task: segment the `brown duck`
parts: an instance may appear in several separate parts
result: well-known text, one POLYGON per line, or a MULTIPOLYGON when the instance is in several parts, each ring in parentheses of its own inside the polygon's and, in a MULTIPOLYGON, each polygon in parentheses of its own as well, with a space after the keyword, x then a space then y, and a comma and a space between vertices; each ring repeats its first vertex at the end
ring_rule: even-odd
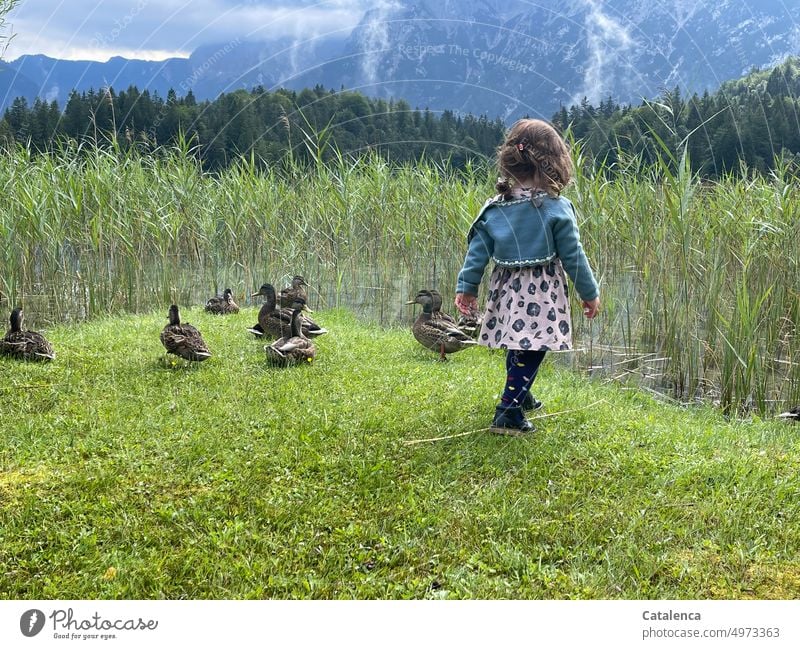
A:
MULTIPOLYGON (((293 313, 293 308, 278 309, 276 303, 276 293, 274 288, 271 284, 265 283, 260 288, 252 297, 264 296, 265 301, 258 315, 258 323, 248 330, 256 336, 266 336, 276 338, 281 338, 285 336, 290 336, 293 313)), ((323 328, 305 316, 301 315, 301 327, 303 335, 309 338, 326 334, 327 330, 323 328)), ((308 310, 304 298, 297 298, 302 300, 304 310, 308 310)))
POLYGON ((272 343, 264 347, 268 359, 275 364, 282 365, 292 365, 304 362, 311 362, 315 358, 316 350, 314 344, 302 333, 302 312, 306 307, 304 298, 299 297, 294 300, 292 305, 291 328, 290 335, 282 337, 272 343))
POLYGON ((239 307, 234 300, 231 289, 226 288, 222 296, 213 297, 208 300, 205 306, 205 311, 211 313, 218 315, 226 315, 239 313, 239 307))
MULTIPOLYGON (((278 294, 278 302, 282 308, 291 308, 296 298, 301 298, 307 302, 308 298, 306 288, 309 286, 303 276, 299 275, 295 275, 291 282, 291 286, 282 289, 278 294)), ((306 304, 306 311, 313 312, 306 304)))
POLYGON ((23 311, 20 307, 12 311, 10 318, 10 328, 0 343, 0 354, 24 360, 43 361, 50 361, 56 357, 51 343, 40 333, 22 329, 23 321, 23 311))
POLYGON ((482 320, 481 316, 477 313, 467 316, 461 315, 458 321, 448 314, 440 311, 443 302, 441 294, 437 290, 431 289, 430 292, 433 298, 433 311, 434 317, 440 318, 445 320, 472 338, 477 338, 481 326, 482 320))
POLYGON ((198 330, 193 326, 187 323, 181 324, 178 305, 171 305, 169 311, 169 323, 162 331, 160 337, 161 341, 168 353, 173 354, 189 361, 203 361, 210 357, 211 353, 198 330))
POLYGON ((434 351, 438 351, 440 355, 439 360, 446 361, 446 354, 456 352, 478 344, 457 327, 451 317, 441 313, 437 316, 434 309, 437 304, 441 307, 441 296, 436 297, 431 290, 420 290, 408 304, 420 304, 424 309, 412 326, 413 335, 423 346, 434 351))

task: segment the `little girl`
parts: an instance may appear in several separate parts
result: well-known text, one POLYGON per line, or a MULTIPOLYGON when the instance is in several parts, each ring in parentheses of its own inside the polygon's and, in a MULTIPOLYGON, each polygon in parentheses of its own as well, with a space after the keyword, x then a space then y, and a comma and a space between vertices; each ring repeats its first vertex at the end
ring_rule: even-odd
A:
POLYGON ((572 345, 568 294, 564 271, 569 275, 583 303, 585 317, 594 318, 600 305, 598 286, 581 245, 574 209, 570 201, 559 195, 572 178, 572 162, 565 142, 547 122, 523 118, 512 126, 498 152, 498 195, 486 202, 469 230, 467 255, 458 277, 455 305, 463 315, 474 315, 477 311, 477 292, 490 257, 495 265, 490 281, 487 304, 478 338, 479 343, 488 347, 507 349, 507 381, 490 429, 494 434, 521 435, 535 431, 534 425, 525 418, 524 410, 542 406, 529 392, 547 350, 569 350, 572 345))

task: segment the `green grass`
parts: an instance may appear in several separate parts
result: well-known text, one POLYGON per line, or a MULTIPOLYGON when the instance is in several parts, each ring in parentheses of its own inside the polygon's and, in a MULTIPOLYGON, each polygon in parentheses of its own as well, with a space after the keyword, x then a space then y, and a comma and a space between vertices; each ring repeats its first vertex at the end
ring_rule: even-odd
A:
POLYGON ((711 408, 677 408, 622 386, 591 381, 547 361, 535 390, 550 416, 538 420, 539 432, 525 440, 484 433, 503 379, 503 355, 480 348, 453 355, 449 364, 440 364, 403 329, 386 330, 361 323, 344 310, 316 314, 332 333, 318 340, 318 358, 312 365, 280 370, 266 366, 262 345, 243 331, 256 320, 254 308, 237 316, 216 319, 194 309, 182 315, 201 329, 215 356, 200 366, 164 365, 158 333, 166 322, 166 313, 103 319, 49 330, 59 358, 52 364, 21 364, 1 358, 0 441, 0 597, 5 598, 793 598, 800 595, 799 447, 796 428, 773 421, 728 421, 711 408), (411 440, 458 436, 414 444, 411 440))

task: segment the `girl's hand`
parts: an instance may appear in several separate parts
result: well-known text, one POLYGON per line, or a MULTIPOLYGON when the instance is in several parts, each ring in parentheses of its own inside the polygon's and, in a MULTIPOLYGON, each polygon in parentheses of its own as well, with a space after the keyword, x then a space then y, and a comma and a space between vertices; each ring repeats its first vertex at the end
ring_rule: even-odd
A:
POLYGON ((586 317, 590 319, 594 318, 598 314, 600 306, 600 301, 598 297, 590 301, 582 300, 583 312, 586 317))
POLYGON ((455 305, 461 314, 467 316, 474 315, 478 310, 477 297, 469 294, 457 293, 455 299, 455 305))

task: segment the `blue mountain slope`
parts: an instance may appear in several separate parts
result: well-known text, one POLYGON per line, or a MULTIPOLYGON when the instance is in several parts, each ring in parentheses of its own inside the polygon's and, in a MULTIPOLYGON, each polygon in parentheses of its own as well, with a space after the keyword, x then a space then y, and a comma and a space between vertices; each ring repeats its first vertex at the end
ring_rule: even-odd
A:
POLYGON ((61 61, 42 56, 24 56, 8 64, 17 74, 0 74, 0 106, 7 106, 17 94, 57 99, 62 106, 71 88, 82 90, 110 85, 122 90, 132 84, 164 94, 172 87, 182 96, 191 88, 198 99, 214 98, 222 92, 255 86, 301 88, 318 84, 337 89, 343 86, 375 96, 404 98, 414 106, 486 114, 510 119, 521 114, 550 116, 562 104, 578 103, 584 96, 595 103, 610 95, 619 101, 637 101, 678 85, 684 91, 714 90, 723 80, 739 77, 754 66, 769 66, 792 54, 800 54, 800 3, 781 0, 629 0, 540 0, 536 3, 519 0, 378 0, 370 6, 351 33, 304 39, 278 35, 268 42, 235 41, 202 46, 188 58, 154 62, 114 58, 104 63, 61 61))

